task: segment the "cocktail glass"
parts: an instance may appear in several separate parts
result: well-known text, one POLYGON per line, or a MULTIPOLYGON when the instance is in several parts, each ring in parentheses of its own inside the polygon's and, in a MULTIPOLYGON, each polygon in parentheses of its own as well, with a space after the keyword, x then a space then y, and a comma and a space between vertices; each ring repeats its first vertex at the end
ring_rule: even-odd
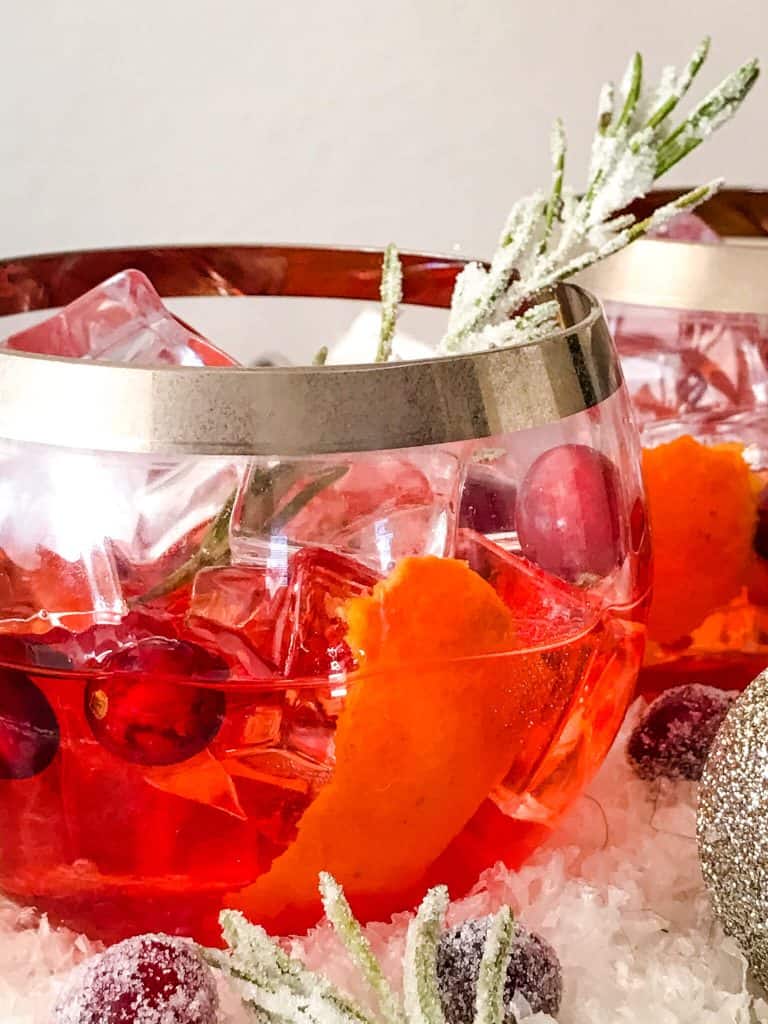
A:
MULTIPOLYGON (((234 906, 278 932, 294 932, 318 920, 317 873, 328 869, 343 883, 356 912, 368 920, 408 906, 432 881, 448 882, 456 896, 498 859, 517 864, 542 839, 599 766, 626 710, 642 655, 649 557, 637 435, 611 340, 597 303, 578 287, 558 289, 563 329, 534 344, 468 356, 364 366, 238 368, 196 334, 194 351, 216 366, 190 366, 162 334, 163 366, 148 366, 122 333, 116 349, 132 352, 130 365, 40 355, 39 337, 20 336, 0 356, 0 434, 5 500, 0 519, 0 891, 104 940, 151 929, 216 941, 218 910, 234 906)), ((318 328, 332 299, 371 301, 377 296, 380 253, 297 248, 240 247, 73 254, 17 260, 0 266, 5 315, 60 307, 130 266, 146 273, 163 296, 217 296, 212 305, 182 311, 224 350, 228 310, 256 303, 257 326, 239 338, 240 355, 257 360, 265 349, 302 361, 331 336, 318 328), (303 298, 300 321, 268 321, 303 298)), ((412 254, 404 258, 405 316, 446 307, 460 263, 412 254)))
POLYGON ((733 192, 722 194, 704 215, 724 239, 708 234, 707 243, 682 241, 645 241, 589 273, 587 282, 603 300, 640 426, 654 548, 655 586, 648 624, 648 642, 639 687, 649 695, 687 681, 741 689, 768 665, 768 453, 765 446, 768 427, 768 245, 764 236, 768 217, 768 193, 733 192))

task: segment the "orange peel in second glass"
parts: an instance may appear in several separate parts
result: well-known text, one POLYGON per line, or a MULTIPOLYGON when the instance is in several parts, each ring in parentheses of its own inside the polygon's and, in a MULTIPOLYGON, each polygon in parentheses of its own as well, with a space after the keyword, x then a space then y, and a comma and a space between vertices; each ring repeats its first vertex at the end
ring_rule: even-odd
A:
POLYGON ((228 902, 264 924, 278 924, 283 912, 303 914, 308 924, 318 917, 317 873, 327 869, 341 882, 356 908, 375 907, 377 898, 415 892, 429 867, 504 776, 541 701, 547 700, 554 685, 553 673, 539 655, 519 649, 513 616, 490 585, 461 561, 429 557, 406 558, 368 596, 353 599, 347 604, 348 640, 361 668, 352 678, 336 734, 336 765, 333 775, 300 820, 296 839, 255 883, 228 897, 228 902))
POLYGON ((741 446, 730 444, 705 445, 688 436, 643 451, 643 470, 650 517, 654 563, 654 585, 648 623, 648 640, 669 644, 686 637, 711 613, 734 598, 746 584, 756 521, 756 496, 751 474, 743 458, 741 446))

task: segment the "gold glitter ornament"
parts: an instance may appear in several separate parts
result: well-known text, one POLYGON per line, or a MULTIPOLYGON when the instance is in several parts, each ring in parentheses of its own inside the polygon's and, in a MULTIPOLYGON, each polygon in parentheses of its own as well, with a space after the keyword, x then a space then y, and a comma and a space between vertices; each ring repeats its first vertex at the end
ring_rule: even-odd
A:
POLYGON ((701 780, 698 805, 697 828, 700 863, 716 914, 726 932, 739 942, 758 981, 768 988, 768 670, 758 676, 731 708, 713 743, 701 780))

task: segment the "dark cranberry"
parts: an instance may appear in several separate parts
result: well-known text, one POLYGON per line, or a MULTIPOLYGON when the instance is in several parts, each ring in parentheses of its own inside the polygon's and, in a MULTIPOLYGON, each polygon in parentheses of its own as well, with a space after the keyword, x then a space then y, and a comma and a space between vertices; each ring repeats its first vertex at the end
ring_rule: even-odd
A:
POLYGON ((224 693, 199 682, 221 682, 228 677, 227 666, 219 657, 192 643, 161 638, 143 640, 108 657, 102 664, 104 674, 90 681, 86 689, 85 712, 95 737, 111 752, 128 761, 146 765, 168 765, 186 760, 202 750, 209 744, 220 728, 225 708, 224 693))
MULTIPOLYGON (((488 929, 489 918, 469 921, 445 933, 439 941, 437 957, 437 977, 443 1012, 448 1024, 472 1024, 475 1018, 476 993, 481 960, 488 929)), ((524 996, 534 1013, 542 1012, 553 1015, 558 1012, 562 995, 562 974, 558 957, 550 945, 540 937, 518 924, 504 986, 504 1024, 515 1024, 516 1019, 510 1003, 516 991, 524 996)))
POLYGON ((734 699, 733 693, 702 685, 690 684, 668 690, 652 702, 631 734, 627 745, 627 755, 637 774, 643 779, 652 780, 660 778, 699 780, 711 745, 734 699))
POLYGON ((482 465, 470 466, 463 489, 459 515, 459 525, 485 534, 506 532, 514 529, 514 515, 516 495, 516 487, 509 479, 490 467, 482 465))
POLYGON ((52 761, 58 749, 60 739, 58 723, 50 704, 42 692, 24 672, 8 669, 0 669, 0 779, 17 780, 30 778, 42 772, 52 761))
POLYGON ((218 997, 213 974, 191 944, 185 940, 161 935, 143 935, 122 941, 86 963, 57 1003, 54 1012, 54 1024, 215 1024, 217 1019, 218 997))
POLYGON ((764 487, 761 491, 758 497, 757 514, 757 521, 753 543, 754 549, 759 556, 764 559, 768 559, 768 487, 764 487))
POLYGON ((543 568, 570 581, 576 581, 585 575, 605 576, 620 562, 622 555, 620 508, 620 482, 615 465, 601 453, 587 446, 573 444, 553 448, 541 455, 530 467, 521 486, 517 504, 517 531, 523 554, 543 568))

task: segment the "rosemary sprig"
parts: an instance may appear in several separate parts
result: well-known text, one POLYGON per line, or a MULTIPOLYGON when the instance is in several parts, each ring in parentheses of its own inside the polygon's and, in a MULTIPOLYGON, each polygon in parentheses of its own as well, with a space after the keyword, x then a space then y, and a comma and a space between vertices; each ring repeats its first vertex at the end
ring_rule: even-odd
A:
POLYGON ((402 269, 397 248, 391 243, 385 250, 383 262, 380 291, 382 308, 381 315, 381 323, 379 343, 375 359, 376 362, 386 362, 390 360, 399 307, 402 297, 402 269))
POLYGON ((429 890, 408 927, 403 965, 404 969, 403 984, 405 1010, 410 1024, 446 1024, 439 994, 436 965, 438 944, 449 899, 447 889, 442 886, 429 890))
POLYGON ((703 40, 682 70, 666 68, 655 90, 644 85, 642 56, 636 53, 629 62, 617 100, 613 84, 607 83, 601 90, 586 186, 581 195, 564 183, 566 144, 562 124, 558 121, 553 132, 553 178, 548 199, 540 191, 514 203, 488 269, 473 263, 463 270, 456 283, 447 330, 439 349, 447 354, 528 341, 556 325, 551 317, 536 305, 536 297, 572 275, 620 249, 684 208, 691 209, 722 187, 720 178, 692 191, 656 211, 654 215, 639 222, 623 211, 634 201, 647 193, 654 182, 732 117, 753 86, 759 72, 757 61, 751 61, 734 71, 676 126, 669 125, 671 116, 701 70, 709 51, 709 39, 703 40), (519 320, 517 329, 502 326, 519 320))
POLYGON ((703 100, 687 119, 668 135, 659 149, 656 176, 658 178, 703 142, 705 138, 731 117, 754 84, 759 74, 758 61, 753 60, 735 71, 703 100))
POLYGON ((258 1019, 264 1019, 277 1024, 374 1024, 363 1009, 343 994, 324 977, 308 969, 297 959, 289 956, 261 927, 251 924, 237 911, 222 911, 220 921, 228 952, 203 948, 202 953, 211 965, 217 967, 229 975, 246 1006, 253 1010, 258 1019))
POLYGON ((515 934, 515 926, 513 914, 509 906, 503 906, 490 922, 480 965, 477 988, 474 1024, 502 1024, 505 1015, 504 1000, 504 986, 515 934))
MULTIPOLYGON (((252 924, 238 911, 224 910, 219 917, 227 950, 200 949, 210 964, 226 973, 259 1024, 446 1024, 437 977, 437 954, 449 897, 445 886, 429 890, 408 927, 403 965, 403 997, 393 991, 362 929, 352 913, 341 886, 328 874, 320 875, 320 894, 329 921, 343 944, 350 959, 377 998, 379 1013, 375 1020, 354 1000, 342 993, 322 975, 307 968, 299 959, 292 957, 260 927, 252 924)), ((490 920, 478 975, 474 1024, 502 1024, 505 1015, 504 988, 515 932, 514 918, 509 907, 504 907, 490 920)))
POLYGON ((404 1013, 375 956, 367 939, 352 912, 342 888, 330 874, 320 873, 320 893, 326 916, 344 945, 350 958, 377 997, 381 1017, 384 1024, 405 1024, 404 1013))

